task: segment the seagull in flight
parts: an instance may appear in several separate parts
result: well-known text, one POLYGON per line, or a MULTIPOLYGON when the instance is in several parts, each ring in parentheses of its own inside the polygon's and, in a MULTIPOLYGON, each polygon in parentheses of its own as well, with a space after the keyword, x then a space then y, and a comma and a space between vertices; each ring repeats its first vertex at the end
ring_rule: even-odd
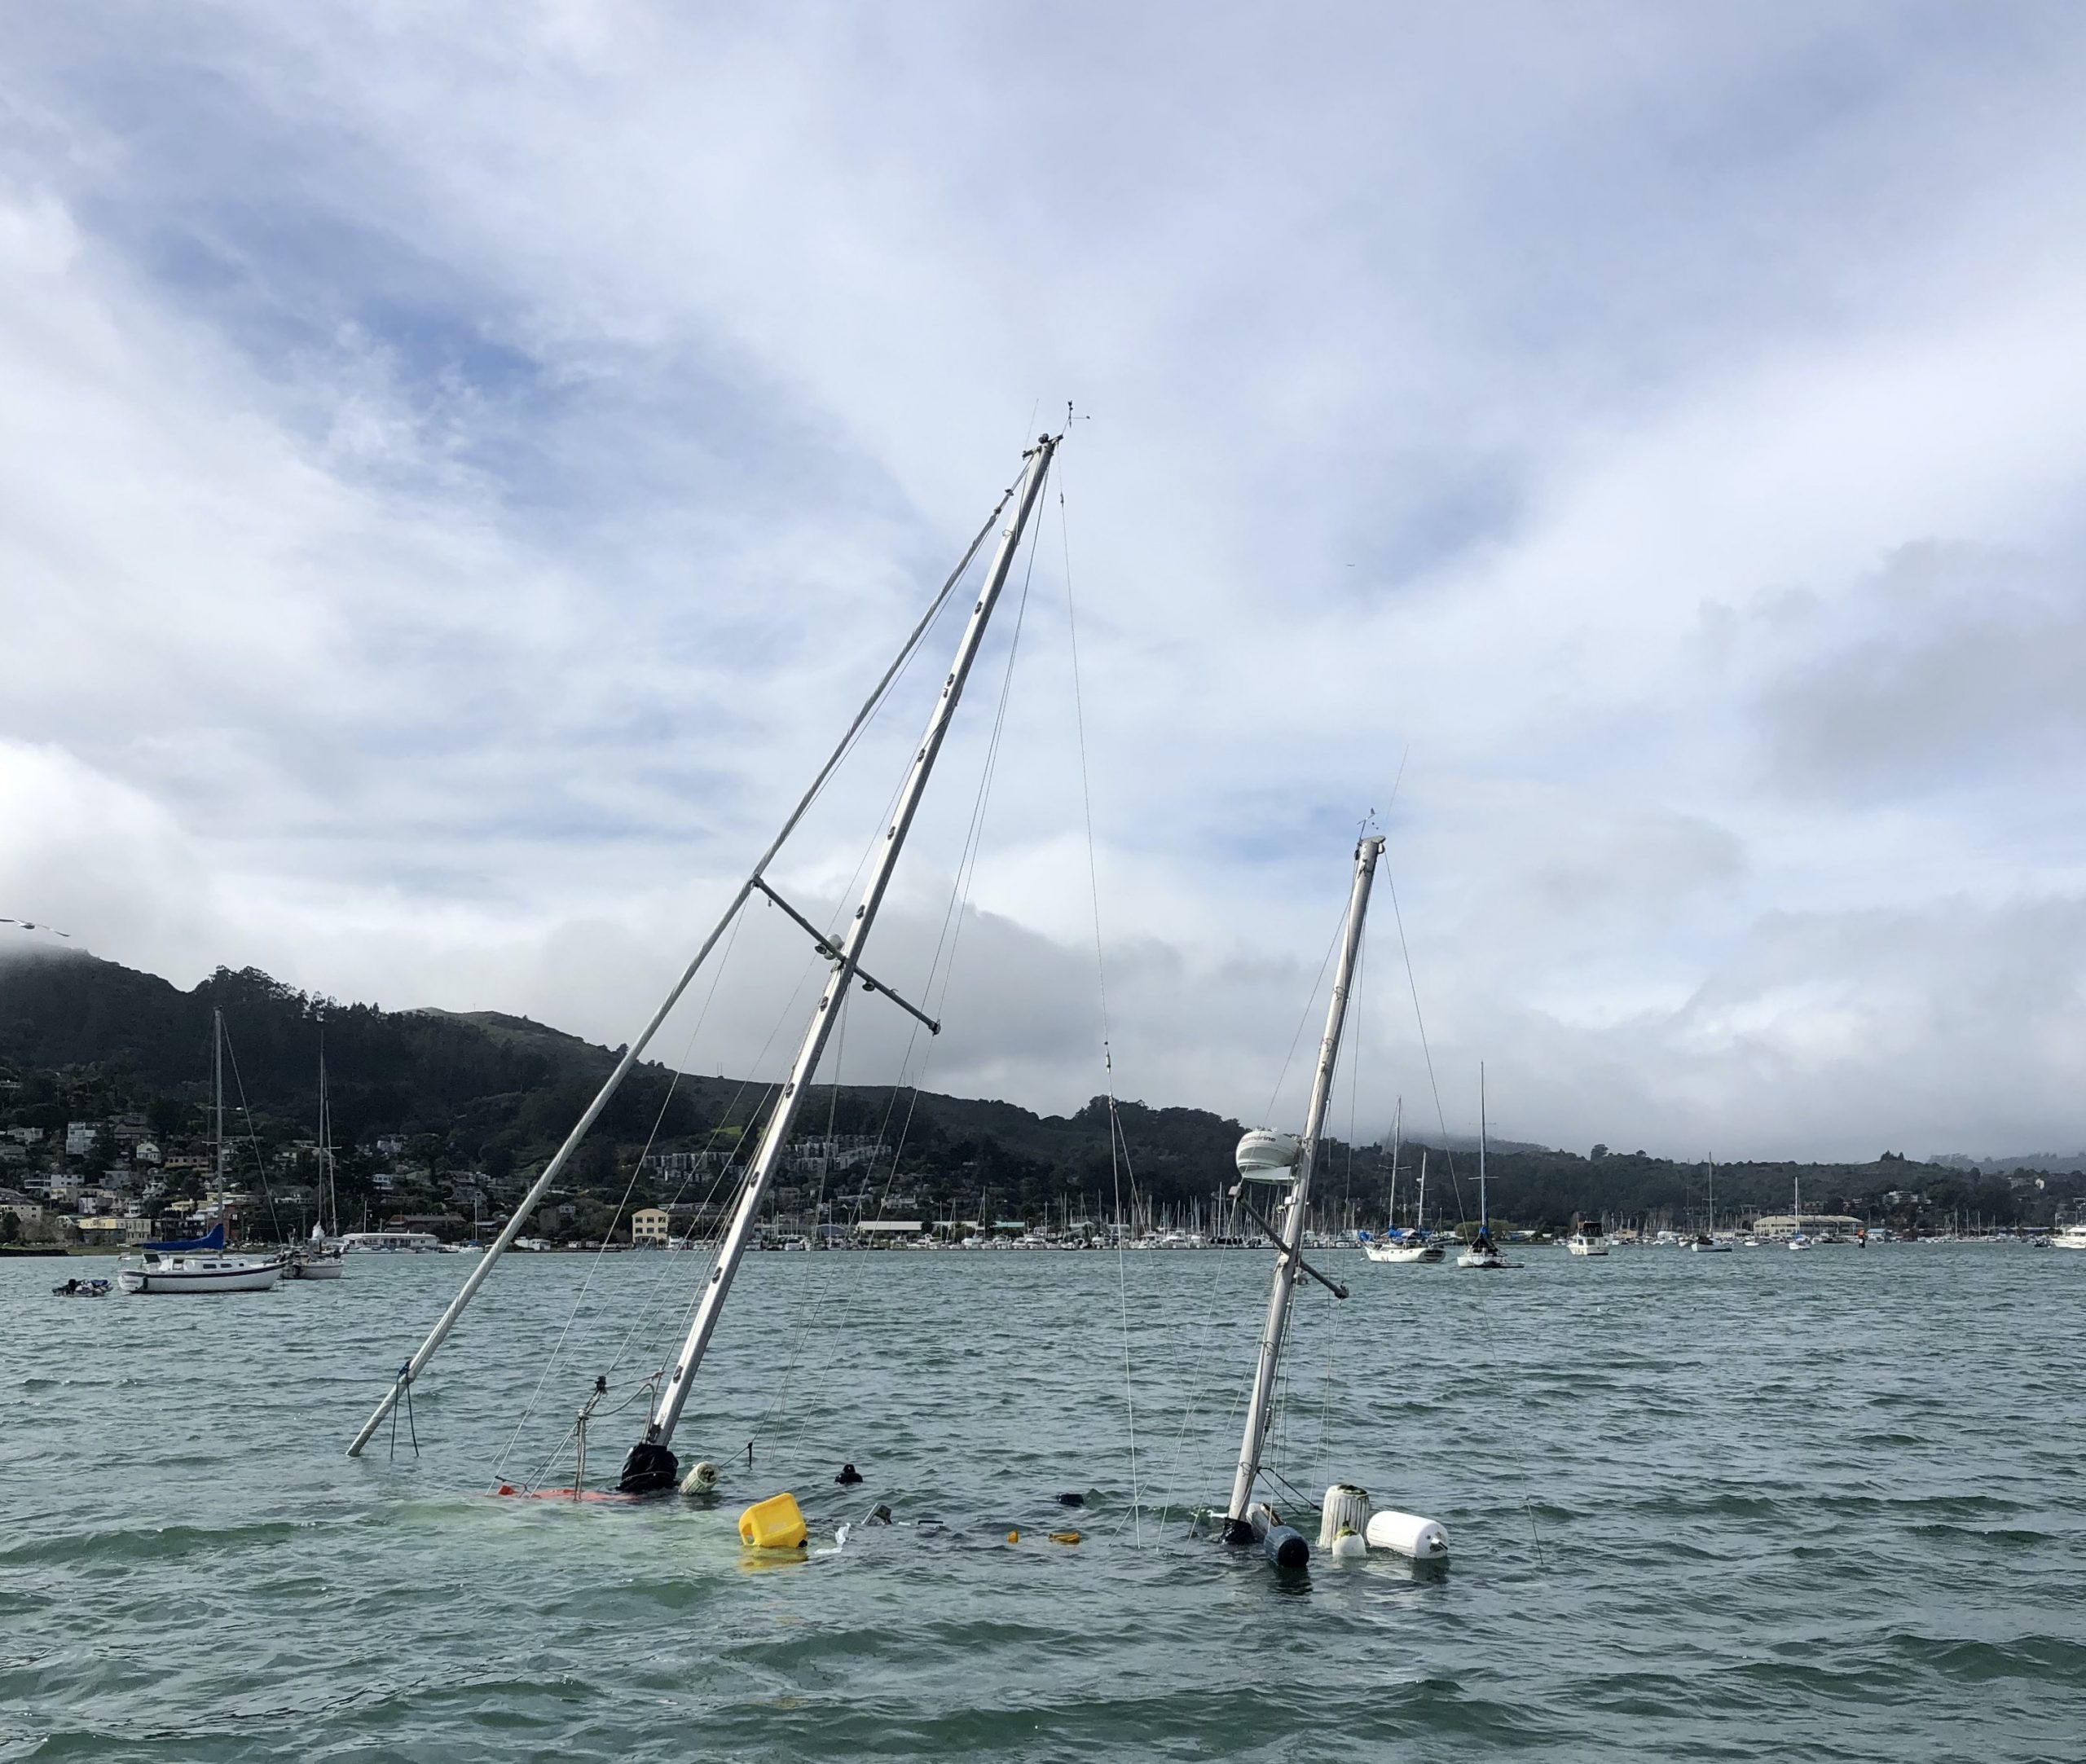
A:
POLYGON ((30 931, 42 930, 69 939, 72 934, 59 930, 47 924, 7 917, 0 917, 0 925, 13 925, 30 931))

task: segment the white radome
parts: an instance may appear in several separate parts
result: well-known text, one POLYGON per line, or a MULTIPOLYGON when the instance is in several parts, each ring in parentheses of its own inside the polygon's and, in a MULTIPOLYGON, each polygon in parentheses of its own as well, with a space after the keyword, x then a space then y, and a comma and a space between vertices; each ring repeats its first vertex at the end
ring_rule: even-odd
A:
POLYGON ((1247 1181, 1284 1182, 1292 1180, 1301 1151, 1300 1140, 1296 1135, 1279 1133, 1264 1128, 1255 1128, 1243 1135, 1234 1155, 1241 1178, 1247 1181))

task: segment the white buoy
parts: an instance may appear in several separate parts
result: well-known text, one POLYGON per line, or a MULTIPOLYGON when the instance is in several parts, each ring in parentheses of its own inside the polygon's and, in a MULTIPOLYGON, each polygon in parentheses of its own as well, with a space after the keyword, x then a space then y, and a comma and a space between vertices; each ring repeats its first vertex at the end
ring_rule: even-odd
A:
POLYGON ((1350 1532, 1360 1537, 1366 1534, 1372 1511, 1367 1491, 1356 1485, 1342 1483, 1328 1486, 1322 1506, 1319 1547, 1331 1550, 1343 1531, 1350 1532))
POLYGON ((1342 1560, 1365 1559, 1367 1555, 1367 1546, 1362 1535, 1352 1531, 1343 1531, 1334 1540, 1330 1546, 1330 1554, 1333 1559, 1342 1560))
POLYGON ((718 1485, 720 1474, 716 1464, 708 1460, 701 1460, 693 1465, 680 1483, 680 1493, 690 1495, 713 1491, 718 1485))
POLYGON ((1419 1561, 1445 1558, 1449 1550, 1444 1529, 1437 1522, 1419 1515, 1388 1511, 1375 1512, 1367 1521, 1365 1535, 1369 1546, 1400 1554, 1419 1561))

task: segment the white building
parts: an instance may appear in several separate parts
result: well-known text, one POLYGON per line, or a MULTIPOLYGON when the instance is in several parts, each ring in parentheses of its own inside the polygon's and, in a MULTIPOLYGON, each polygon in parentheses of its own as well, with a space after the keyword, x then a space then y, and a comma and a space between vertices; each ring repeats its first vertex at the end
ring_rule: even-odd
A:
POLYGON ((91 1150, 97 1133, 102 1124, 89 1121, 69 1121, 66 1129, 65 1155, 69 1157, 86 1156, 91 1150))

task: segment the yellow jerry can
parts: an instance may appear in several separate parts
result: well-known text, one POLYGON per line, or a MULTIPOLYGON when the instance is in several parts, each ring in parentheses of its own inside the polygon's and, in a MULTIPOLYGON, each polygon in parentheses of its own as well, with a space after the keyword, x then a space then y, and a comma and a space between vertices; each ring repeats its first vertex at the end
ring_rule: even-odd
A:
POLYGON ((786 1491, 749 1507, 738 1516, 738 1531, 743 1545, 765 1549, 793 1549, 805 1546, 808 1534, 804 1520, 793 1494, 786 1491))

